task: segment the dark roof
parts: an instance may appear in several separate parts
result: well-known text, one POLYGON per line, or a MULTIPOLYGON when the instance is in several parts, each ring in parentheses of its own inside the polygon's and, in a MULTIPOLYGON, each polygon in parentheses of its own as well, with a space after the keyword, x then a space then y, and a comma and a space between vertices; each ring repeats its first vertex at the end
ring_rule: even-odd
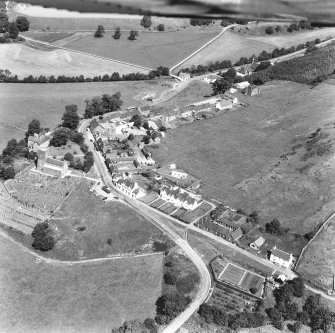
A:
POLYGON ((94 130, 100 125, 98 121, 96 121, 98 120, 94 118, 91 122, 90 124, 90 128, 93 130, 94 130))
POLYGON ((204 227, 208 228, 211 232, 216 233, 217 233, 226 237, 228 237, 230 232, 230 230, 229 229, 222 226, 218 224, 211 222, 211 220, 205 220, 203 224, 204 227))
POLYGON ((274 248, 271 252, 272 255, 276 257, 280 258, 286 261, 289 261, 291 259, 291 255, 283 251, 276 248, 274 248))
POLYGON ((45 162, 45 163, 53 165, 60 167, 63 167, 65 163, 66 162, 50 158, 47 158, 45 162))
POLYGON ((234 241, 240 238, 241 236, 242 238, 243 232, 241 228, 239 228, 237 229, 231 233, 231 236, 234 241))
POLYGON ((231 221, 224 217, 222 217, 217 221, 220 223, 224 225, 226 225, 235 229, 236 229, 240 226, 235 223, 236 222, 231 221))

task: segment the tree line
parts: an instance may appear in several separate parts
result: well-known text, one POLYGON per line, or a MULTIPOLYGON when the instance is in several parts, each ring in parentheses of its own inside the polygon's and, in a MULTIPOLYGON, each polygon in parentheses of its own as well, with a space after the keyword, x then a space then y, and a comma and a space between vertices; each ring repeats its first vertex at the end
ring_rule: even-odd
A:
POLYGON ((84 77, 84 75, 74 76, 69 76, 61 75, 57 77, 53 75, 46 77, 48 76, 41 75, 37 77, 30 75, 20 80, 17 75, 13 75, 9 70, 5 69, 0 69, 0 82, 11 83, 72 83, 95 82, 122 81, 131 81, 150 80, 164 76, 169 76, 169 67, 160 66, 156 70, 152 70, 147 74, 137 73, 123 74, 122 76, 117 72, 112 73, 111 75, 107 74, 103 75, 95 76, 92 78, 84 77))
POLYGON ((296 46, 292 46, 288 48, 275 48, 272 52, 268 52, 264 50, 257 55, 259 56, 253 55, 249 58, 245 57, 241 57, 238 61, 233 64, 230 60, 217 61, 214 63, 207 65, 200 65, 196 66, 194 65, 189 68, 185 68, 180 71, 189 73, 193 75, 202 75, 208 72, 212 72, 217 71, 222 69, 226 69, 235 66, 240 66, 250 64, 256 62, 264 61, 279 57, 285 55, 298 51, 302 49, 310 47, 320 43, 322 41, 318 38, 314 40, 306 42, 307 43, 302 43, 296 46))

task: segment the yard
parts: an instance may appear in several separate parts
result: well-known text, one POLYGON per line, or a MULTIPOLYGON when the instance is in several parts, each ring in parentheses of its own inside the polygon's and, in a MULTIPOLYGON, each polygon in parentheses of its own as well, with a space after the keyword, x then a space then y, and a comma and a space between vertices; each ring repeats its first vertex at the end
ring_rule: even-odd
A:
POLYGON ((35 84, 12 84, 0 83, 0 152, 4 148, 8 140, 12 138, 22 139, 30 121, 34 118, 41 120, 41 126, 53 129, 57 125, 61 123, 62 114, 64 113, 66 105, 73 104, 78 104, 79 115, 84 112, 85 104, 85 99, 90 99, 95 96, 100 96, 105 93, 112 94, 116 92, 121 92, 121 98, 124 102, 122 107, 139 106, 143 104, 141 100, 142 96, 147 94, 154 93, 160 94, 166 88, 161 85, 166 81, 160 80, 152 81, 128 82, 103 82, 81 83, 35 84), (23 128, 20 130, 12 126, 23 128))
POLYGON ((65 260, 76 260, 81 259, 105 257, 109 255, 118 255, 134 253, 145 253, 154 251, 152 244, 155 240, 168 241, 161 231, 130 208, 123 204, 116 201, 106 202, 95 196, 93 193, 89 192, 87 186, 80 186, 76 192, 74 192, 60 208, 52 219, 51 223, 57 227, 60 237, 56 246, 50 253, 51 257, 61 258, 65 260))
POLYGON ((73 265, 56 265, 43 262, 37 263, 35 257, 23 251, 8 240, 0 237, 0 264, 1 268, 0 283, 1 287, 0 300, 1 311, 0 316, 0 332, 34 332, 38 333, 51 332, 61 332, 74 333, 85 332, 92 333, 97 332, 106 333, 126 320, 151 318, 155 316, 155 302, 161 294, 162 285, 163 259, 161 255, 138 258, 123 258, 101 263, 73 265))
MULTIPOLYGON (((88 35, 78 34, 77 40, 72 36, 70 42, 62 44, 63 47, 113 59, 154 69, 160 66, 171 67, 189 55, 218 34, 219 30, 198 30, 188 31, 180 31, 165 33, 160 33, 140 32, 137 40, 132 41, 128 40, 129 32, 122 33, 121 39, 116 40, 112 37, 115 32, 106 32, 103 38, 94 38, 93 32, 88 35)), ((60 39, 57 43, 61 43, 60 39)))
POLYGON ((257 55, 264 50, 268 52, 278 48, 294 46, 314 40, 317 38, 324 39, 330 36, 335 36, 335 30, 334 26, 329 28, 319 29, 311 31, 310 30, 291 34, 257 36, 247 35, 243 35, 229 31, 224 34, 210 45, 178 67, 173 71, 177 72, 182 68, 189 68, 193 65, 206 65, 217 61, 230 60, 234 63, 242 57, 249 57, 253 55, 257 55))
MULTIPOLYGON (((334 103, 332 97, 335 91, 334 80, 329 80, 311 90, 308 86, 289 82, 274 81, 262 87, 261 96, 250 97, 239 94, 238 99, 247 105, 207 120, 199 121, 183 127, 168 131, 165 139, 158 149, 152 149, 153 157, 160 165, 178 161, 178 166, 202 181, 201 193, 209 197, 215 198, 232 207, 249 211, 258 210, 262 223, 275 218, 281 219, 284 227, 290 227, 292 232, 307 232, 314 226, 312 221, 306 219, 321 209, 327 202, 326 195, 330 188, 329 175, 325 174, 317 179, 313 173, 298 171, 307 164, 292 148, 298 142, 305 142, 308 136, 320 126, 334 121, 334 103)), ((324 168, 319 160, 315 160, 315 170, 324 168)))
POLYGON ((234 265, 230 264, 228 264, 228 265, 220 276, 220 280, 221 279, 224 281, 226 281, 236 285, 239 285, 242 278, 244 276, 245 270, 238 267, 234 265))

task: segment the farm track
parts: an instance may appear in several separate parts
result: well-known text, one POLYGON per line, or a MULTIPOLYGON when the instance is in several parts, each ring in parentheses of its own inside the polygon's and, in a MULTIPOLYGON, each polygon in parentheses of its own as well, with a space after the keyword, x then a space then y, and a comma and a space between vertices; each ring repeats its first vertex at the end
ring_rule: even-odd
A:
POLYGON ((72 49, 67 48, 50 43, 39 41, 28 37, 24 37, 26 40, 37 43, 43 45, 51 47, 56 47, 54 48, 60 49, 71 52, 83 55, 97 58, 124 65, 131 66, 136 68, 143 69, 149 71, 154 70, 151 68, 149 68, 142 66, 121 61, 109 58, 96 55, 72 49))

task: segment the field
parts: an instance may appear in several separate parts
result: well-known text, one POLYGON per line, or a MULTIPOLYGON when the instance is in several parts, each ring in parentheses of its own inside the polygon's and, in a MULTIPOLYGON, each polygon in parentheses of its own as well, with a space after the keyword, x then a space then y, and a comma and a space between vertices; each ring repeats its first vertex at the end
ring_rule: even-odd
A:
POLYGON ((165 81, 159 80, 154 81, 128 82, 109 82, 49 84, 8 84, 0 83, 0 151, 4 148, 8 140, 12 138, 21 139, 24 135, 25 130, 32 119, 36 118, 40 120, 42 126, 52 128, 59 124, 66 105, 73 104, 78 104, 79 115, 84 112, 85 100, 96 96, 100 96, 105 93, 112 94, 119 91, 121 92, 121 98, 124 102, 123 107, 137 106, 142 105, 141 99, 145 94, 159 93, 167 89, 161 85, 165 81), (16 128, 6 126, 1 122, 5 122, 9 124, 23 129, 22 131, 16 128))
POLYGON ((178 160, 178 166, 197 178, 202 179, 202 195, 215 198, 232 207, 258 211, 263 222, 276 217, 280 219, 285 227, 290 227, 292 231, 308 231, 320 221, 307 219, 322 208, 331 197, 326 197, 332 179, 326 174, 322 177, 316 178, 314 171, 325 168, 318 159, 313 160, 313 172, 303 172, 301 168, 305 167, 308 161, 303 161, 292 147, 299 142, 303 146, 311 133, 328 123, 330 127, 334 117, 334 103, 332 97, 335 91, 334 81, 330 80, 312 89, 298 83, 272 81, 271 84, 262 87, 261 95, 254 98, 238 94, 239 101, 246 103, 246 107, 240 107, 230 112, 169 131, 159 149, 152 150, 153 157, 158 163, 165 164, 178 160))
POLYGON ((53 257, 62 258, 65 260, 73 260, 89 258, 105 257, 109 255, 114 255, 128 253, 141 252, 153 252, 152 243, 156 240, 165 240, 165 236, 157 228, 134 211, 123 204, 118 202, 105 202, 88 191, 87 187, 81 186, 77 191, 71 194, 54 216, 50 223, 56 226, 60 234, 60 238, 56 246, 50 253, 53 257))
POLYGON ((229 264, 227 267, 220 276, 221 279, 225 281, 229 282, 238 286, 244 274, 245 270, 242 269, 234 265, 229 264))
MULTIPOLYGON (((79 34, 77 39, 71 37, 71 41, 62 45, 63 47, 126 62, 150 68, 156 68, 160 66, 170 67, 183 59, 214 37, 220 32, 218 31, 206 31, 199 30, 195 31, 183 31, 164 33, 139 33, 137 40, 133 41, 128 40, 129 33, 125 32, 122 35, 120 40, 116 40, 112 37, 114 32, 107 32, 103 38, 94 38, 93 33, 85 36, 79 34)), ((60 39, 56 44, 62 42, 60 39)))
POLYGON ((294 46, 318 38, 323 39, 329 36, 335 36, 335 28, 326 28, 324 29, 275 36, 242 36, 239 34, 232 32, 227 32, 220 37, 203 50, 188 60, 179 67, 175 69, 175 73, 182 68, 188 68, 192 66, 201 64, 204 65, 217 61, 221 61, 226 59, 235 62, 243 56, 245 57, 249 57, 253 55, 257 55, 264 50, 268 52, 278 48, 294 46))
POLYGON ((113 327, 120 326, 124 320, 143 319, 155 316, 155 302, 161 293, 162 281, 163 259, 161 255, 138 258, 123 258, 101 263, 73 265, 55 265, 44 263, 36 263, 35 257, 23 251, 6 239, 0 237, 0 263, 2 268, 0 279, 1 290, 0 303, 2 310, 0 316, 0 332, 64 332, 73 333, 86 332, 90 333, 99 332, 105 333, 110 332, 113 327))
POLYGON ((306 278, 328 289, 333 289, 333 278, 335 274, 334 257, 333 257, 335 226, 335 219, 333 218, 312 242, 304 253, 296 270, 306 278))
POLYGON ((48 76, 54 75, 56 77, 60 75, 71 76, 78 76, 83 75, 90 78, 99 75, 103 75, 107 73, 119 72, 120 75, 137 72, 144 73, 149 72, 144 69, 129 65, 117 63, 110 60, 99 58, 93 56, 61 49, 56 49, 47 51, 29 47, 23 44, 2 44, 0 48, 0 56, 2 60, 1 64, 1 68, 10 70, 13 75, 17 75, 19 79, 31 75, 37 77, 41 75, 48 76))

